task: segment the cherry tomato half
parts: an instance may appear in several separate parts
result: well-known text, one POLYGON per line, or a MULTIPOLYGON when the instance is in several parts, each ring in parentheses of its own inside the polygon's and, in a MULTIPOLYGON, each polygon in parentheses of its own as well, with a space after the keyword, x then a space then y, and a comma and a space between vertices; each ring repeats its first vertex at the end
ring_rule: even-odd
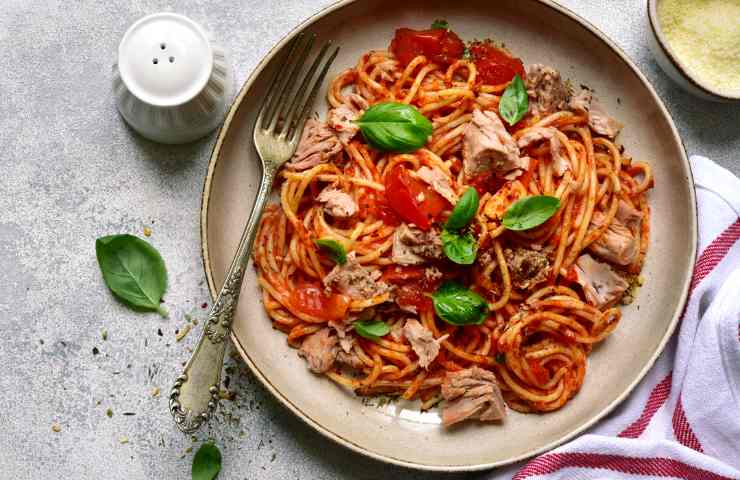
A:
POLYGON ((387 203, 390 207, 399 217, 408 223, 412 223, 424 230, 428 230, 431 226, 431 220, 439 214, 447 205, 446 200, 434 190, 410 176, 407 169, 401 165, 396 165, 386 177, 385 182, 385 191, 387 203))
POLYGON ((311 316, 327 320, 338 320, 342 319, 346 316, 351 300, 348 296, 340 294, 331 294, 327 295, 321 285, 317 283, 307 282, 301 282, 296 285, 295 289, 291 292, 289 300, 290 304, 297 310, 311 316))
POLYGON ((462 57, 465 49, 464 43, 454 32, 444 29, 414 30, 407 28, 398 28, 390 46, 391 51, 403 66, 411 62, 416 56, 423 55, 433 62, 446 66, 451 64, 462 57))
POLYGON ((489 42, 474 42, 470 47, 470 52, 476 66, 477 72, 477 77, 480 83, 488 85, 498 85, 511 81, 517 73, 524 80, 525 74, 523 63, 520 59, 512 56, 505 51, 496 47, 489 42))

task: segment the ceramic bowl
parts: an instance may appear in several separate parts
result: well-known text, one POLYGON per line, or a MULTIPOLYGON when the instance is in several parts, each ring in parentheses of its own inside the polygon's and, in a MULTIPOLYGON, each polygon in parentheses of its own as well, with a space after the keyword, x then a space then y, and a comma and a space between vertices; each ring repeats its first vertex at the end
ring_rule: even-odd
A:
POLYGON ((215 295, 222 284, 256 194, 260 176, 259 161, 251 141, 254 121, 286 43, 300 31, 317 33, 317 44, 330 39, 342 46, 314 106, 320 116, 326 112, 326 89, 331 78, 356 63, 361 54, 371 49, 386 49, 397 27, 426 28, 437 18, 444 18, 463 39, 494 37, 529 63, 539 62, 554 66, 575 85, 582 83, 595 89, 606 109, 626 125, 618 139, 633 157, 651 163, 656 185, 649 195, 651 218, 650 247, 643 272, 645 282, 632 305, 624 308, 619 328, 589 356, 587 374, 582 389, 563 409, 543 415, 512 412, 502 425, 469 422, 457 428, 443 429, 437 411, 423 413, 402 403, 363 402, 325 377, 313 375, 265 314, 254 269, 248 269, 233 326, 233 343, 256 378, 289 410, 323 435, 350 449, 382 461, 425 470, 448 471, 485 469, 517 461, 552 448, 582 432, 616 407, 636 386, 659 355, 675 327, 685 303, 696 251, 696 202, 689 163, 674 124, 660 99, 640 71, 607 37, 583 19, 554 2, 535 0, 460 0, 453 2, 423 0, 361 0, 338 2, 305 21, 280 42, 264 58, 241 89, 222 127, 209 163, 202 200, 201 225, 204 264, 210 292, 215 295))
POLYGON ((233 95, 233 75, 226 51, 213 42, 201 26, 184 16, 172 13, 157 13, 138 20, 125 33, 119 45, 117 62, 113 68, 113 87, 119 112, 130 126, 144 137, 162 143, 174 144, 190 142, 202 137, 215 129, 222 121, 233 95))
POLYGON ((688 92, 702 99, 719 102, 736 103, 740 104, 740 93, 733 95, 715 89, 692 74, 681 62, 667 41, 661 29, 660 22, 657 12, 658 5, 662 0, 648 0, 647 5, 649 24, 648 44, 652 54, 663 71, 680 86, 688 92))

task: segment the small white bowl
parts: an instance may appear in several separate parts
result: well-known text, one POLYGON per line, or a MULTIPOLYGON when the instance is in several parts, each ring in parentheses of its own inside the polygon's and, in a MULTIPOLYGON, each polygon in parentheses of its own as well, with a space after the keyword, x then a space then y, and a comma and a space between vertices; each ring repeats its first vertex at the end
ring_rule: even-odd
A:
POLYGON ((662 31, 657 11, 657 5, 662 0, 648 0, 647 7, 650 29, 650 34, 648 38, 650 49, 657 62, 667 75, 688 92, 706 100, 730 103, 740 103, 740 94, 734 95, 723 91, 719 91, 696 77, 682 64, 666 39, 662 31))
POLYGON ((184 16, 172 13, 156 13, 138 20, 125 33, 119 45, 118 60, 113 69, 113 86, 119 111, 128 124, 142 136, 161 143, 173 144, 191 142, 213 131, 222 121, 234 92, 233 75, 225 50, 212 42, 206 32, 195 22, 184 16))

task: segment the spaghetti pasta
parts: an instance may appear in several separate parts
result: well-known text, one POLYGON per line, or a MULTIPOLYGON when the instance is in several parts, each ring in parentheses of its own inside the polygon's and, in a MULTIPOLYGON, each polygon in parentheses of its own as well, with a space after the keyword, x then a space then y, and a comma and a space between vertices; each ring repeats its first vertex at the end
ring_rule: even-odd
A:
MULTIPOLYGON (((649 164, 633 161, 619 144, 590 125, 589 113, 562 106, 550 114, 530 114, 508 130, 515 142, 543 127, 555 130, 556 151, 543 142, 520 146, 522 156, 529 157, 529 168, 513 180, 486 175, 470 178, 463 169, 466 130, 476 109, 495 112, 508 82, 491 86, 482 82, 476 61, 459 57, 447 66, 418 54, 404 66, 391 51, 372 51, 362 55, 356 66, 340 73, 332 81, 326 97, 334 110, 349 105, 355 95, 369 105, 390 101, 413 105, 432 122, 433 132, 424 147, 410 154, 383 153, 369 146, 359 134, 349 138, 337 156, 305 170, 282 169, 279 204, 270 206, 263 215, 253 253, 265 310, 277 328, 287 333, 288 343, 297 347, 305 337, 328 326, 335 330, 346 358, 324 373, 335 382, 362 395, 394 395, 422 401, 422 408, 429 408, 441 401, 440 387, 446 374, 476 365, 494 373, 509 407, 522 412, 547 412, 560 408, 582 388, 589 352, 616 328, 622 314, 617 304, 622 292, 605 302, 594 301, 603 291, 590 292, 581 263, 584 254, 599 257, 612 274, 624 281, 640 273, 649 241, 649 210, 646 194, 654 183, 649 164), (472 228, 478 242, 478 259, 470 268, 441 259, 426 258, 420 266, 399 265, 394 258, 394 237, 402 225, 387 197, 388 179, 398 167, 414 173, 425 166, 439 173, 458 196, 472 185, 482 193, 472 228), (324 282, 335 264, 313 242, 321 237, 339 242, 360 266, 383 276, 375 281, 389 285, 383 292, 362 298, 347 296, 324 282), (489 317, 480 325, 454 326, 437 316, 427 295, 444 279, 454 278, 486 298, 489 317), (361 318, 372 318, 401 326, 406 318, 416 318, 438 343, 439 351, 426 369, 419 366, 419 354, 401 330, 375 340, 356 335, 351 324, 361 318), (502 226, 501 212, 513 202, 502 193, 508 189, 521 196, 550 195, 559 198, 560 210, 544 224, 529 230, 511 231, 502 226), (317 193, 328 187, 347 193, 359 210, 347 219, 327 215, 317 193), (627 262, 608 258, 614 234, 634 235, 638 250, 627 262), (545 263, 540 281, 524 286, 518 255, 535 255, 545 263), (554 155, 561 156, 567 167, 563 175, 557 172, 554 155), (626 219, 623 210, 640 219, 636 227, 626 219)), ((444 208, 432 215, 439 224, 453 206, 441 199, 444 208)), ((436 195, 434 189, 417 180, 424 187, 417 199, 436 195)))

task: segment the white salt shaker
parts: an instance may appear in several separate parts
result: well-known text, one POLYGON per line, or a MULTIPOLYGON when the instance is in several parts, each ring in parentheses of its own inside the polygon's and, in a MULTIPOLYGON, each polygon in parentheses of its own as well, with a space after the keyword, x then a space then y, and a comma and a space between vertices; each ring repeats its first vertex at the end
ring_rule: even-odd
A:
POLYGON ((118 110, 129 125, 143 136, 157 142, 175 144, 193 141, 204 136, 216 128, 222 121, 234 93, 233 72, 224 49, 213 43, 202 27, 187 17, 172 13, 156 13, 138 20, 125 33, 119 45, 117 62, 114 66, 114 77, 113 81, 118 110))

